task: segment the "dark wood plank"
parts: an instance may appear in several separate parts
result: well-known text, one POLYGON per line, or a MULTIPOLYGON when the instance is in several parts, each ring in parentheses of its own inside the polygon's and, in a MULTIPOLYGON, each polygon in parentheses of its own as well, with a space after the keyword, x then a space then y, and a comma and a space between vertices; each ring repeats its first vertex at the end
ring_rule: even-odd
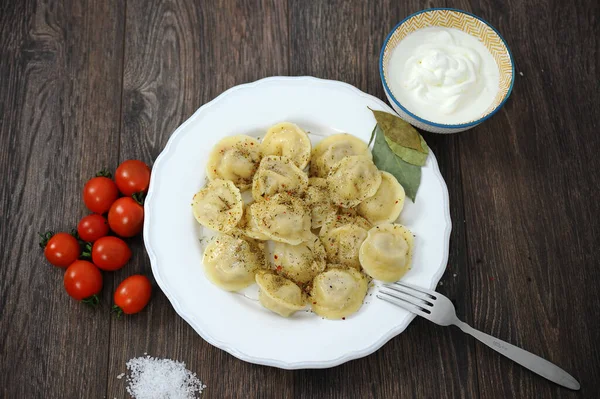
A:
MULTIPOLYGON (((319 397, 374 397, 473 397, 477 396, 474 343, 459 331, 437 327, 423 320, 415 320, 404 333, 394 339, 373 355, 327 370, 309 370, 296 372, 295 396, 308 398, 319 397), (431 381, 444 381, 443 385, 431 381)), ((310 75, 344 81, 385 100, 378 69, 378 59, 381 46, 387 34, 404 17, 427 6, 426 2, 413 2, 406 3, 386 1, 377 4, 338 2, 318 2, 290 1, 291 39, 290 73, 294 75, 310 75)), ((457 138, 437 135, 425 135, 437 157, 440 168, 449 186, 452 219, 454 224, 448 270, 441 281, 440 290, 456 302, 458 312, 466 321, 471 321, 469 281, 464 233, 462 191, 457 138)))
MULTIPOLYGON (((108 318, 107 308, 95 313, 70 300, 62 289, 62 272, 47 264, 35 246, 36 232, 49 228, 68 230, 86 213, 79 194, 86 179, 102 166, 115 167, 121 159, 138 158, 152 164, 173 130, 203 103, 236 84, 276 74, 309 75, 345 81, 384 99, 377 69, 378 50, 387 32, 403 17, 422 8, 446 5, 466 9, 491 21, 507 39, 517 61, 517 80, 511 100, 497 116, 471 131, 452 136, 426 135, 449 187, 453 228, 449 267, 438 289, 455 301, 459 316, 475 326, 541 355, 572 372, 582 383, 581 397, 600 397, 600 334, 598 284, 599 203, 594 200, 600 186, 597 129, 599 93, 599 5, 591 0, 565 3, 546 0, 532 8, 524 2, 503 3, 496 0, 429 2, 322 2, 280 1, 163 1, 100 2, 72 0, 62 2, 4 1, 0 6, 0 168, 5 176, 0 189, 0 360, 0 397, 126 397, 124 380, 117 380, 128 359, 145 353, 184 361, 209 386, 204 397, 560 397, 576 395, 543 380, 457 331, 417 320, 401 335, 372 355, 329 370, 286 371, 246 364, 207 344, 176 314, 157 286, 149 308, 138 316, 116 320, 108 318)), ((105 274, 105 303, 121 280, 132 273, 152 274, 140 238, 130 241, 135 255, 130 265, 115 274, 105 274)))
MULTIPOLYGON (((288 68, 287 10, 285 2, 264 0, 258 3, 254 1, 214 2, 172 1, 156 2, 130 1, 127 5, 123 108, 120 159, 139 158, 151 164, 163 148, 172 132, 200 106, 231 86, 268 76, 287 74, 288 68)), ((160 289, 156 285, 153 298, 147 310, 136 316, 113 321, 111 331, 111 349, 109 362, 108 397, 125 397, 125 379, 117 380, 115 376, 125 371, 125 365, 128 359, 147 353, 154 356, 177 359, 186 363, 208 387, 203 398, 263 397, 290 397, 293 389, 291 372, 247 364, 208 344, 177 315, 160 289)), ((151 276, 150 264, 144 252, 141 240, 134 240, 132 244, 135 255, 131 263, 116 274, 115 285, 130 274, 141 273, 151 276)))
POLYGON ((596 152, 600 147, 598 132, 599 68, 598 54, 600 30, 598 23, 599 5, 593 1, 564 3, 545 1, 532 8, 522 1, 505 8, 500 2, 481 0, 463 6, 491 22, 507 39, 516 60, 516 80, 512 97, 500 113, 476 128, 459 136, 464 192, 468 248, 472 271, 475 327, 518 345, 556 363, 578 378, 582 386, 581 393, 574 393, 548 382, 481 345, 476 347, 481 397, 599 397, 600 353, 599 342, 600 322, 597 316, 600 305, 597 289, 600 279, 597 245, 600 237, 600 205, 596 198, 600 181, 597 171, 600 165, 596 152))
MULTIPOLYGON (((6 398, 104 397, 105 393, 108 356, 109 313, 107 306, 95 312, 69 298, 64 291, 62 280, 63 271, 48 264, 37 246, 37 232, 47 229, 70 231, 86 212, 80 196, 84 182, 101 167, 117 162, 122 55, 123 9, 120 1, 74 1, 65 2, 23 1, 2 2, 0 14, 0 111, 1 169, 4 175, 0 191, 0 239, 1 243, 0 294, 0 356, 0 396, 6 398)), ((105 297, 110 293, 111 276, 105 276, 105 297)))

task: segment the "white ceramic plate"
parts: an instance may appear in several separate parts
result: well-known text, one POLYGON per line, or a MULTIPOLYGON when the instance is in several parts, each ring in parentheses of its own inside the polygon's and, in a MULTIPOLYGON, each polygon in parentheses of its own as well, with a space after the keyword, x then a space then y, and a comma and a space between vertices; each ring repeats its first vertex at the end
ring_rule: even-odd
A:
MULTIPOLYGON (((205 184, 205 166, 210 149, 225 136, 239 134, 262 136, 268 127, 280 121, 292 121, 313 134, 327 135, 339 132, 348 132, 368 142, 376 121, 368 108, 393 112, 384 102, 344 83, 307 77, 272 77, 232 88, 199 109, 177 129, 154 164, 150 189, 145 204, 144 239, 155 279, 176 310, 206 341, 245 361, 288 369, 331 367, 372 353, 407 327, 414 315, 375 298, 376 287, 371 289, 362 308, 354 315, 342 321, 325 320, 311 313, 300 312, 288 319, 275 315, 244 296, 223 291, 210 283, 204 276, 199 238, 201 229, 192 214, 190 207, 192 196, 205 184)), ((438 168, 435 156, 431 153, 422 172, 422 180, 415 205, 408 198, 400 219, 416 235, 413 267, 402 280, 429 288, 436 286, 446 267, 451 226, 447 188, 438 168)))

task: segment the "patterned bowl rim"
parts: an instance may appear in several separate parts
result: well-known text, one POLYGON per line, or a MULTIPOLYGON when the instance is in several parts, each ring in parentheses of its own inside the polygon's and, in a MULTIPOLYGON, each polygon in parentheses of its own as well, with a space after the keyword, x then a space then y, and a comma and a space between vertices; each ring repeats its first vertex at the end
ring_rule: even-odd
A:
POLYGON ((384 41, 380 54, 379 61, 379 70, 381 79, 385 90, 390 99, 407 114, 418 121, 427 125, 436 127, 453 129, 454 128, 465 128, 474 126, 486 120, 495 114, 507 101, 513 89, 515 71, 512 53, 507 43, 498 30, 485 20, 471 13, 455 8, 428 8, 409 15, 401 21, 393 28, 384 41), (511 64, 511 80, 509 88, 503 99, 494 109, 477 120, 461 124, 442 124, 429 121, 418 116, 406 109, 395 97, 388 86, 385 76, 383 63, 384 57, 384 53, 390 39, 400 26, 412 18, 420 14, 439 10, 444 11, 452 11, 464 14, 482 22, 495 32, 503 43, 507 51, 511 64))

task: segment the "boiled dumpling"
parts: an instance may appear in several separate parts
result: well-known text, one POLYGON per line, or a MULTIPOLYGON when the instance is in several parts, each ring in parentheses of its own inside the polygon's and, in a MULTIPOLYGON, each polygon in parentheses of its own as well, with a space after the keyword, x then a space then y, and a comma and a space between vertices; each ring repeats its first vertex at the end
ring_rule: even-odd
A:
POLYGON ((327 259, 331 262, 340 263, 344 265, 356 268, 360 268, 359 256, 359 250, 360 246, 367 236, 367 231, 357 225, 349 224, 331 230, 329 234, 323 237, 323 243, 326 249, 327 255, 327 259))
POLYGON ((327 270, 319 274, 314 278, 311 292, 312 310, 320 316, 330 319, 338 319, 346 317, 354 313, 361 307, 368 288, 368 283, 367 279, 360 271, 350 268, 329 267, 327 270))
POLYGON ((293 123, 284 122, 270 127, 261 144, 253 137, 243 135, 228 137, 218 142, 211 152, 207 166, 209 183, 194 196, 192 203, 194 216, 200 224, 221 233, 208 242, 203 258, 204 273, 212 283, 227 291, 238 291, 256 282, 259 287, 259 301, 266 308, 284 317, 306 308, 309 293, 313 311, 320 316, 331 319, 344 318, 360 309, 367 291, 370 277, 387 282, 398 281, 410 267, 414 238, 411 232, 399 224, 394 224, 403 208, 405 191, 392 174, 378 170, 366 142, 348 134, 337 134, 326 138, 312 149, 307 133, 293 123), (305 172, 310 161, 310 178, 305 172), (317 238, 313 232, 320 228, 317 238))
POLYGON ((211 242, 206 247, 203 258, 203 263, 206 276, 212 283, 225 290, 230 291, 236 291, 244 288, 254 283, 255 272, 264 265, 264 251, 261 247, 262 245, 253 241, 230 235, 220 235, 213 238, 211 242))
POLYGON ((219 179, 231 180, 240 190, 244 190, 250 187, 252 183, 252 179, 261 159, 260 144, 258 140, 252 137, 244 135, 239 135, 224 138, 215 145, 210 153, 207 165, 207 175, 210 180, 219 179))
POLYGON ((340 208, 340 214, 330 215, 323 224, 319 233, 319 236, 322 237, 327 234, 328 231, 334 228, 349 224, 355 224, 364 229, 368 231, 372 226, 370 222, 364 218, 358 215, 353 209, 349 208, 340 208))
POLYGON ((251 238, 264 241, 270 238, 263 234, 258 230, 256 222, 256 218, 252 216, 250 204, 244 207, 243 215, 240 222, 239 222, 238 226, 241 231, 241 233, 251 238))
POLYGON ((360 247, 360 262, 365 272, 370 276, 378 280, 386 282, 393 282, 397 281, 409 270, 411 263, 414 237, 412 233, 402 225, 389 223, 376 226, 369 230, 368 235, 360 247))
POLYGON ((272 196, 280 192, 287 192, 293 195, 299 195, 304 193, 308 185, 308 176, 292 162, 292 160, 284 156, 275 156, 271 155, 263 158, 253 179, 252 190, 252 195, 255 201, 259 201, 272 196))
POLYGON ((358 155, 363 155, 372 159, 372 155, 366 143, 354 136, 345 133, 343 134, 338 134, 327 137, 318 143, 312 152, 312 156, 310 170, 311 176, 326 177, 329 173, 332 167, 343 158, 347 156, 358 155))
POLYGON ((285 156, 292 160, 300 169, 304 169, 309 164, 311 153, 311 143, 305 131, 295 124, 287 122, 283 122, 272 126, 264 137, 260 147, 263 155, 268 155, 285 156))
POLYGON ((278 273, 298 283, 306 283, 312 280, 314 276, 325 269, 326 263, 326 254, 322 244, 318 237, 314 236, 311 239, 298 245, 293 245, 284 243, 276 242, 273 248, 273 262, 278 273))
POLYGON ((281 276, 266 272, 264 273, 257 273, 255 278, 260 290, 259 293, 259 301, 264 307, 284 317, 288 317, 296 311, 304 309, 306 301, 305 296, 301 289, 292 281, 281 276))
POLYGON ((330 263, 342 264, 353 268, 360 269, 359 252, 360 246, 366 238, 371 224, 363 218, 349 215, 335 215, 328 219, 322 227, 319 235, 327 254, 327 258, 330 263))
POLYGON ((368 220, 373 224, 390 223, 396 221, 402 211, 405 199, 405 190, 393 175, 385 171, 381 171, 381 183, 375 195, 366 199, 358 205, 357 209, 359 214, 368 220))
POLYGON ((324 178, 311 177, 309 180, 309 184, 306 191, 305 200, 311 211, 311 226, 313 230, 321 227, 327 218, 336 213, 336 206, 331 201, 329 192, 327 188, 327 182, 324 178))
POLYGON ((275 241, 297 245, 311 238, 312 234, 310 230, 311 224, 309 209, 302 200, 286 193, 278 193, 266 200, 254 203, 250 205, 250 211, 252 218, 255 218, 256 229, 262 234, 275 241))
POLYGON ((208 183, 207 186, 194 195, 192 202, 192 208, 194 216, 199 223, 211 229, 225 233, 231 231, 238 223, 242 217, 243 207, 243 203, 239 189, 230 181, 216 179, 208 183))
POLYGON ((349 208, 357 205, 377 192, 382 179, 380 172, 369 157, 356 155, 345 157, 334 166, 327 178, 327 182, 331 196, 332 201, 337 205, 342 207, 349 208))

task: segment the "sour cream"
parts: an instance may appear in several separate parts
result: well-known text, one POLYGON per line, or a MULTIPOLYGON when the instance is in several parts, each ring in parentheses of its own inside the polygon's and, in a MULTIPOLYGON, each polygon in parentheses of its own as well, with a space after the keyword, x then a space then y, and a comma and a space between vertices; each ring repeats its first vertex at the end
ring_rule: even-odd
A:
POLYGON ((418 30, 408 35, 396 46, 391 55, 389 63, 388 82, 391 91, 400 104, 414 114, 428 121, 444 124, 460 124, 475 120, 481 117, 492 103, 498 91, 499 81, 499 69, 491 53, 476 37, 455 28, 430 27, 418 30))

